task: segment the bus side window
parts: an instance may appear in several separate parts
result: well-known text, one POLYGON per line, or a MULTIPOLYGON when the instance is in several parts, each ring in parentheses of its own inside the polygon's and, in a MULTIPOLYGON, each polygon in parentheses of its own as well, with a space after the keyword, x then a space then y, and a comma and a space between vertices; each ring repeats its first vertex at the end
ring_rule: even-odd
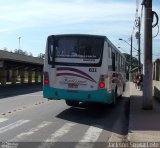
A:
POLYGON ((118 62, 119 72, 120 70, 120 55, 118 55, 118 62))
POLYGON ((112 49, 110 45, 108 45, 108 57, 111 58, 112 58, 112 49))
POLYGON ((108 44, 108 56, 110 59, 110 46, 108 44))
POLYGON ((116 53, 112 52, 112 70, 115 71, 115 54, 116 53))
POLYGON ((118 53, 116 52, 115 56, 116 54, 116 62, 118 59, 118 53))

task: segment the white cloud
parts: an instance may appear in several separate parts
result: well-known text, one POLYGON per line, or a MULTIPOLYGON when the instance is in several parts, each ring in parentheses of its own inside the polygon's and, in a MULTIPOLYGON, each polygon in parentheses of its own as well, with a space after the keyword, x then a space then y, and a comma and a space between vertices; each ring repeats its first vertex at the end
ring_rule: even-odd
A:
MULTIPOLYGON (((42 45, 45 37, 49 34, 53 33, 57 34, 64 33, 77 33, 100 34, 106 35, 112 40, 118 40, 119 37, 124 37, 128 38, 131 34, 134 23, 135 11, 136 5, 136 1, 124 0, 62 0, 29 0, 25 1, 17 0, 4 0, 0 2, 0 32, 7 32, 12 34, 12 38, 17 38, 16 35, 22 34, 26 37, 23 38, 27 41, 26 45, 28 49, 38 48, 43 49, 42 45), (34 42, 35 38, 39 43, 34 42), (36 47, 39 45, 41 47, 36 47)), ((8 39, 7 33, 5 33, 6 39, 5 41, 3 36, 0 42, 6 45, 13 40, 8 39)), ((154 10, 158 11, 159 16, 160 15, 159 6, 154 4, 154 10)), ((17 44, 12 42, 10 46, 12 48, 16 48, 17 44)), ((156 42, 155 46, 157 50, 159 44, 156 42)), ((160 35, 156 38, 159 39, 160 35)))
POLYGON ((1 29, 0 28, 0 32, 6 32, 10 30, 6 28, 5 28, 1 29))
MULTIPOLYGON (((15 29, 29 27, 39 27, 47 25, 60 25, 71 24, 92 23, 102 23, 104 22, 109 24, 112 22, 124 21, 129 22, 127 21, 132 21, 134 20, 130 17, 133 16, 133 11, 130 10, 134 10, 135 6, 127 3, 121 3, 123 2, 115 3, 98 3, 94 1, 91 3, 83 1, 69 3, 63 2, 57 2, 52 1, 52 2, 47 1, 29 0, 25 2, 13 3, 12 3, 8 5, 1 5, 0 8, 0 13, 4 15, 0 15, 0 21, 6 24, 5 25, 4 27, 0 25, 0 28, 5 29, 5 27, 6 27, 12 29, 10 30, 15 29)), ((106 25, 108 24, 104 24, 102 25, 106 25)))

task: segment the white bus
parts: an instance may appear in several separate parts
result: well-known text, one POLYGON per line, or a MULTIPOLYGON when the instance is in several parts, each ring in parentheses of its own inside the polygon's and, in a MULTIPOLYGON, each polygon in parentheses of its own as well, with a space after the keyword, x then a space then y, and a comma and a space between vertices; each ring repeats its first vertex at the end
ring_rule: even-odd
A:
POLYGON ((44 71, 43 94, 44 98, 47 98, 52 100, 56 99, 64 99, 67 105, 71 106, 75 106, 82 102, 98 102, 115 105, 117 97, 122 95, 126 79, 125 70, 125 58, 123 54, 111 43, 107 37, 103 36, 96 35, 74 34, 68 34, 66 35, 52 35, 48 37, 47 42, 45 54, 44 67, 44 71))

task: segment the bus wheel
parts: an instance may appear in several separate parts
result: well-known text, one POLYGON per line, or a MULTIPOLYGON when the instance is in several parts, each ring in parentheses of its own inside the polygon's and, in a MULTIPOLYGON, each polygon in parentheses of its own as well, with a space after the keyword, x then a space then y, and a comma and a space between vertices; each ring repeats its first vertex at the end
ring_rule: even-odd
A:
POLYGON ((125 87, 126 87, 124 83, 123 85, 123 93, 125 91, 125 87))
POLYGON ((66 104, 69 106, 75 106, 75 107, 79 105, 79 101, 76 101, 66 100, 66 104))
POLYGON ((112 93, 112 97, 113 103, 112 101, 111 105, 113 108, 116 104, 117 92, 117 86, 114 93, 112 93))

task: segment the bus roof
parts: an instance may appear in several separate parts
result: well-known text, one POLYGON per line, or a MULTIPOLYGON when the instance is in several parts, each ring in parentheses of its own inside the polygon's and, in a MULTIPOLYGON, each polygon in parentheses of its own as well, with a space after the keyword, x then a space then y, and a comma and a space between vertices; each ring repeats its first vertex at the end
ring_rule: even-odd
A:
POLYGON ((91 37, 95 37, 106 38, 106 36, 99 35, 89 34, 57 34, 53 35, 49 35, 52 36, 81 36, 86 37, 90 36, 91 37))

